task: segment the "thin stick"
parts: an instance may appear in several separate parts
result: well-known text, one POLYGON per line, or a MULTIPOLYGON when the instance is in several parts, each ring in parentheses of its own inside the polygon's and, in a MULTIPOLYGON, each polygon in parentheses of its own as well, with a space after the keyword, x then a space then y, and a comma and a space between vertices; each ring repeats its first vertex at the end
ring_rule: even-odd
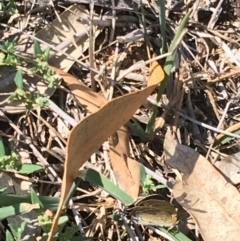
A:
POLYGON ((94 1, 92 0, 90 2, 90 23, 89 40, 89 60, 91 69, 90 70, 91 87, 93 91, 96 91, 96 84, 94 76, 95 76, 95 72, 91 70, 94 69, 95 69, 94 54, 94 47, 95 43, 93 33, 93 27, 94 29, 93 23, 94 7, 94 1))
POLYGON ((1 23, 0 25, 4 27, 13 29, 17 32, 23 34, 32 39, 36 40, 41 43, 45 45, 51 49, 57 52, 58 53, 60 53, 70 59, 73 60, 80 65, 88 70, 91 70, 96 73, 99 74, 99 72, 95 69, 90 67, 82 62, 81 62, 76 58, 68 54, 64 51, 63 51, 52 45, 32 35, 18 29, 14 27, 10 26, 6 24, 1 23))
POLYGON ((160 106, 164 107, 165 108, 170 109, 176 113, 184 118, 197 124, 203 127, 211 130, 215 132, 219 133, 232 137, 240 139, 240 135, 239 135, 232 133, 222 130, 216 128, 206 124, 198 121, 184 114, 180 111, 176 110, 175 109, 161 103, 160 106))

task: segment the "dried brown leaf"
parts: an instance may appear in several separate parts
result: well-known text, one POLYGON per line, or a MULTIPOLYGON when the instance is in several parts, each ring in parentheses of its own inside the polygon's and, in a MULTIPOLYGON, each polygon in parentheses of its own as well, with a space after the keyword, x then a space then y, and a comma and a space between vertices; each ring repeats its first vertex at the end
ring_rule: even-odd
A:
POLYGON ((193 216, 197 223, 204 240, 209 241, 220 240, 237 241, 240 235, 240 196, 238 191, 234 186, 227 182, 223 176, 214 168, 208 160, 190 148, 176 143, 173 138, 169 130, 167 131, 164 143, 164 149, 166 156, 167 165, 180 171, 184 174, 183 183, 176 184, 173 189, 174 198, 193 216))
POLYGON ((138 197, 139 189, 139 163, 138 163, 129 157, 130 156, 128 131, 126 127, 123 126, 119 129, 118 129, 114 135, 117 135, 117 142, 116 144, 114 140, 110 140, 110 150, 109 154, 110 158, 110 162, 116 178, 119 187, 123 190, 130 196, 134 199, 138 197))
MULTIPOLYGON (((116 133, 118 141, 116 145, 110 147, 110 153, 109 151, 110 160, 116 179, 120 187, 127 193, 132 197, 135 198, 138 196, 139 188, 139 166, 137 162, 129 158, 129 142, 127 130, 125 127, 121 127, 116 133)), ((92 113, 97 111, 101 107, 109 101, 99 94, 93 91, 78 80, 72 75, 68 74, 61 70, 51 66, 52 69, 63 78, 64 82, 68 85, 71 91, 74 95, 80 104, 85 107, 88 111, 92 113)))
POLYGON ((50 241, 57 228, 57 224, 62 208, 65 199, 77 174, 79 169, 86 161, 100 146, 105 140, 119 128, 128 121, 137 109, 151 93, 154 89, 162 80, 164 76, 162 69, 157 62, 153 62, 151 66, 151 72, 147 87, 141 90, 116 98, 109 102, 96 112, 86 117, 77 124, 72 130, 68 139, 67 150, 67 154, 64 169, 64 173, 61 192, 61 197, 59 205, 52 227, 51 231, 47 240, 50 241))
POLYGON ((49 66, 58 74, 59 74, 64 81, 68 86, 72 93, 78 101, 80 105, 81 105, 85 108, 91 113, 93 113, 97 111, 103 106, 108 103, 108 102, 109 101, 99 94, 95 92, 89 88, 80 81, 73 76, 67 73, 62 70, 52 66, 49 66))
POLYGON ((236 153, 237 154, 227 156, 227 157, 222 160, 215 163, 215 165, 220 172, 224 175, 227 181, 231 182, 236 185, 240 183, 240 172, 239 174, 240 166, 240 152, 236 153))

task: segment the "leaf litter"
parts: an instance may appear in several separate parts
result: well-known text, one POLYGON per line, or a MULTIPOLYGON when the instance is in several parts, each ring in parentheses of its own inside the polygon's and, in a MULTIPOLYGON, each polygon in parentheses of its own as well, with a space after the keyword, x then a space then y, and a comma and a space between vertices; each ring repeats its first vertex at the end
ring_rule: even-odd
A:
MULTIPOLYGON (((40 196, 59 196, 60 186, 62 181, 61 201, 63 201, 78 173, 78 168, 84 169, 91 168, 109 178, 132 199, 140 195, 142 190, 139 184, 139 162, 144 165, 148 173, 152 173, 152 182, 150 186, 159 184, 160 179, 169 188, 149 190, 149 194, 157 193, 178 208, 179 223, 176 228, 187 236, 179 238, 175 229, 175 237, 170 230, 165 235, 162 227, 152 232, 150 228, 135 226, 135 231, 121 222, 114 222, 110 217, 116 210, 113 206, 121 208, 123 204, 118 203, 107 205, 110 191, 103 190, 87 181, 81 182, 72 196, 67 209, 71 208, 79 225, 78 235, 96 237, 100 240, 108 239, 117 240, 126 229, 131 239, 150 240, 160 240, 160 235, 166 240, 234 240, 239 236, 238 181, 239 139, 220 133, 221 129, 239 136, 239 26, 240 18, 237 1, 201 1, 187 3, 180 1, 176 3, 166 2, 167 38, 168 46, 180 22, 189 7, 193 9, 190 19, 185 27, 185 34, 178 45, 176 55, 161 102, 156 103, 156 89, 147 87, 148 80, 154 79, 156 85, 163 79, 164 59, 152 63, 160 69, 154 72, 143 62, 149 59, 147 52, 151 53, 151 57, 160 55, 161 44, 158 10, 155 5, 144 6, 146 22, 142 22, 140 9, 138 14, 125 11, 117 12, 117 18, 111 17, 105 14, 106 9, 96 6, 94 14, 88 12, 88 5, 65 5, 54 1, 49 5, 26 1, 25 8, 19 0, 3 9, 2 21, 2 38, 11 41, 16 35, 18 39, 16 47, 18 54, 32 58, 33 48, 25 44, 25 40, 32 42, 37 38, 43 46, 50 46, 52 58, 49 62, 53 70, 64 80, 58 87, 42 93, 51 100, 48 108, 37 107, 30 111, 18 104, 13 106, 5 100, 16 88, 13 82, 16 66, 2 66, 1 82, 0 86, 2 95, 1 108, 1 133, 7 153, 13 150, 18 153, 25 152, 31 155, 31 162, 42 165, 45 170, 29 175, 11 177, 19 179, 23 178, 33 183, 40 196), (157 103, 158 108, 153 132, 149 137, 145 132, 153 110, 157 103), (9 6, 20 12, 10 17, 9 6), (184 219, 189 213, 192 218, 191 226, 184 219), (87 209, 92 204, 96 205, 96 211, 87 209), (95 81, 97 92, 90 88, 95 81), (171 127, 173 137, 165 128, 171 127), (82 202, 86 209, 77 207, 82 202), (148 34, 144 35, 144 23, 148 34), (54 39, 46 38, 53 33, 54 39), (1 87, 8 88, 10 82, 11 88, 7 90, 1 87), (82 228, 78 219, 82 220, 82 228), (120 103, 122 107, 115 107, 120 103), (89 27, 91 20, 93 25, 89 27)), ((26 79, 23 86, 29 90, 37 85, 36 80, 47 90, 43 75, 39 74, 26 79)), ((69 220, 63 232, 73 223, 73 215, 68 214, 69 220)))
POLYGON ((197 223, 204 240, 235 240, 240 233, 239 223, 240 212, 237 208, 240 203, 240 196, 238 190, 221 175, 208 160, 189 147, 175 143, 170 131, 169 129, 165 136, 164 147, 166 158, 166 162, 170 167, 178 169, 183 175, 183 180, 175 185, 173 189, 173 195, 177 202, 183 206, 193 217, 197 223), (218 229, 220 225, 222 229, 218 229))

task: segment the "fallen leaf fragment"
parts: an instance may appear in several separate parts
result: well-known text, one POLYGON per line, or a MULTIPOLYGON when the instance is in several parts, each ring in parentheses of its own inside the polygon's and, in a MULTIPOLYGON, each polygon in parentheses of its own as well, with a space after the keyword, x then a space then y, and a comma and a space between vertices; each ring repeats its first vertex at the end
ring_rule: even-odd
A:
POLYGON ((97 111, 103 106, 108 103, 108 102, 109 101, 99 94, 93 91, 73 76, 65 72, 64 71, 53 66, 48 66, 51 68, 59 75, 61 76, 61 77, 68 86, 72 93, 78 101, 80 105, 87 109, 90 113, 93 113, 97 111))
POLYGON ((53 222, 52 227, 47 240, 51 241, 53 234, 57 229, 57 224, 62 208, 65 199, 77 174, 79 169, 86 161, 100 146, 112 134, 129 120, 134 113, 159 83, 163 80, 164 74, 162 69, 157 62, 153 62, 151 66, 151 72, 147 87, 143 89, 114 99, 106 104, 96 112, 82 119, 72 130, 68 138, 66 159, 64 169, 64 173, 61 192, 61 197, 58 209, 53 222))
POLYGON ((128 130, 125 126, 123 126, 113 135, 117 135, 117 140, 115 145, 114 140, 110 140, 110 150, 109 154, 110 158, 110 162, 116 178, 119 187, 123 190, 130 196, 134 199, 138 197, 139 189, 139 163, 135 161, 128 156, 130 156, 128 130))
POLYGON ((239 174, 240 168, 240 152, 236 153, 237 154, 227 156, 227 157, 222 160, 215 163, 214 163, 218 170, 225 176, 226 180, 236 185, 240 183, 240 172, 239 174))
POLYGON ((166 161, 169 166, 177 169, 184 174, 182 183, 177 183, 173 189, 173 194, 178 203, 180 203, 191 215, 197 223, 200 231, 205 241, 235 241, 239 239, 240 233, 240 196, 238 191, 234 186, 227 182, 225 178, 216 170, 206 158, 200 155, 192 149, 186 146, 181 145, 175 142, 169 129, 165 136, 164 149, 166 156, 166 161))
MULTIPOLYGON (((77 59, 89 48, 89 36, 86 25, 77 20, 81 18, 85 19, 89 17, 89 11, 82 5, 74 4, 64 10, 60 15, 61 23, 58 18, 55 19, 49 24, 44 28, 37 32, 35 36, 36 37, 53 46, 60 50, 64 51, 68 54, 77 59), (78 37, 73 38, 77 33, 78 37)), ((73 59, 68 58, 60 53, 57 53, 49 59, 49 63, 67 72, 71 67, 74 63, 73 59)), ((29 47, 26 50, 28 54, 33 54, 33 48, 32 43, 27 42, 29 47)), ((101 30, 99 26, 95 28, 94 36, 97 37, 101 30)), ((25 51, 25 38, 23 37, 19 44, 19 49, 23 45, 25 51)), ((40 45, 43 50, 47 48, 48 46, 44 44, 40 43, 40 45)))

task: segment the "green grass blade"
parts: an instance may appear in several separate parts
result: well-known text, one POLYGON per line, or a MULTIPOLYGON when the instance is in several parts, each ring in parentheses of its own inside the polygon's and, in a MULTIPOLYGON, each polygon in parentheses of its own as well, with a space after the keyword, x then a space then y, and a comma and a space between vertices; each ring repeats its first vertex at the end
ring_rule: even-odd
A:
POLYGON ((29 212, 34 209, 39 209, 39 205, 37 204, 21 203, 22 204, 17 204, 9 206, 6 206, 2 208, 0 208, 0 220, 2 220, 9 217, 22 214, 29 212))
MULTIPOLYGON (((175 50, 172 55, 171 55, 167 57, 164 65, 164 69, 165 75, 164 79, 161 83, 158 90, 157 102, 159 102, 164 90, 165 90, 166 84, 169 77, 171 73, 172 68, 174 61, 176 53, 176 50, 175 50)), ((174 37, 169 49, 170 53, 175 47, 178 41, 181 36, 183 30, 192 12, 192 10, 190 10, 185 16, 181 22, 174 37)))
POLYGON ((175 241, 193 241, 190 239, 182 233, 176 228, 174 228, 170 230, 166 230, 165 228, 159 227, 158 229, 169 236, 175 241))
MULTIPOLYGON (((2 193, 4 194, 0 194, 0 206, 6 206, 18 204, 25 203, 27 203, 31 204, 31 196, 29 195, 22 195, 6 194, 2 193)), ((43 196, 39 196, 39 198, 44 208, 45 209, 56 210, 58 206, 59 200, 59 198, 53 197, 43 196)))
POLYGON ((80 171, 78 175, 78 177, 79 177, 85 181, 91 182, 93 184, 97 185, 117 199, 119 200, 126 205, 130 205, 134 200, 128 195, 118 187, 114 184, 107 178, 98 172, 92 169, 85 169, 87 170, 80 171))
POLYGON ((84 237, 78 236, 80 237, 74 237, 70 240, 73 241, 85 241, 96 240, 96 238, 92 237, 84 237))
POLYGON ((5 149, 2 138, 0 138, 0 157, 6 156, 5 155, 5 149))
POLYGON ((157 105, 154 105, 153 110, 150 117, 147 125, 146 128, 145 132, 147 136, 150 136, 148 137, 152 136, 153 133, 155 128, 155 122, 157 115, 158 110, 157 109, 157 105))
POLYGON ((143 188, 144 186, 146 178, 147 180, 147 175, 148 175, 143 165, 141 164, 140 163, 139 177, 140 181, 140 184, 143 188))
POLYGON ((158 2, 159 10, 158 8, 159 14, 159 18, 160 28, 161 34, 162 46, 160 50, 160 53, 163 54, 164 52, 166 40, 166 24, 165 7, 165 1, 161 0, 158 0, 158 2))
MULTIPOLYGON (((229 136, 223 135, 219 140, 215 141, 214 146, 214 147, 223 145, 227 143, 233 139, 235 138, 229 136)), ((237 129, 234 131, 230 133, 236 134, 240 134, 240 129, 237 129)))
POLYGON ((130 119, 135 123, 131 123, 130 120, 127 124, 128 127, 133 134, 133 135, 137 135, 141 140, 142 142, 146 143, 149 139, 149 137, 141 126, 135 118, 130 119))
POLYGON ((31 193, 30 191, 31 199, 31 203, 34 204, 39 204, 40 207, 43 208, 43 206, 42 202, 41 202, 39 197, 33 188, 31 188, 31 193))
POLYGON ((66 198, 65 197, 64 206, 68 206, 66 205, 68 204, 70 199, 71 199, 74 194, 76 189, 79 185, 81 183, 81 179, 80 178, 76 178, 72 185, 72 186, 66 198))
MULTIPOLYGON (((159 102, 164 91, 169 77, 170 76, 174 61, 176 53, 176 49, 172 55, 171 55, 167 57, 165 62, 164 67, 165 76, 158 89, 157 102, 158 103, 159 102)), ((192 10, 190 10, 183 19, 180 24, 171 44, 169 49, 170 53, 175 47, 188 20, 192 12, 192 10)), ((175 228, 172 230, 167 230, 163 228, 158 228, 163 232, 167 234, 173 239, 176 241, 192 241, 182 233, 180 232, 175 228)), ((152 131, 154 128, 155 121, 157 113, 157 104, 156 106, 155 104, 154 109, 149 121, 150 126, 148 131, 152 131)), ((161 1, 162 0, 159 0, 159 6, 161 1)))
POLYGON ((15 76, 14 81, 16 85, 19 89, 23 89, 23 77, 22 70, 18 70, 15 76))
POLYGON ((37 57, 41 56, 43 53, 43 52, 38 41, 35 40, 34 43, 34 56, 37 57))
POLYGON ((9 187, 5 187, 0 189, 0 194, 4 193, 8 188, 9 187))
POLYGON ((141 16, 144 32, 144 37, 146 45, 146 49, 148 53, 149 52, 148 49, 149 46, 150 48, 150 45, 147 33, 146 21, 144 9, 143 5, 142 0, 140 0, 141 10, 141 16))
POLYGON ((33 164, 22 164, 20 168, 19 168, 17 172, 21 174, 30 174, 37 171, 42 170, 43 170, 43 167, 39 165, 33 164))
POLYGON ((8 230, 6 230, 6 241, 15 241, 10 231, 8 230))
MULTIPOLYGON (((176 50, 173 49, 175 49, 180 37, 181 37, 183 30, 189 18, 192 11, 191 9, 186 15, 181 22, 175 35, 169 49, 169 52, 173 51, 172 55, 168 56, 166 59, 164 66, 164 70, 165 76, 163 80, 160 84, 158 88, 158 93, 156 102, 158 103, 159 102, 164 91, 169 77, 170 76, 174 61, 176 53, 176 50)), ((157 105, 154 105, 152 114, 151 115, 149 121, 147 125, 146 131, 147 135, 151 136, 154 131, 155 127, 155 122, 157 114, 157 109, 158 111, 157 105)))
POLYGON ((16 240, 21 240, 21 235, 24 230, 24 227, 25 229, 26 224, 27 223, 23 221, 21 224, 21 228, 20 226, 20 228, 14 224, 13 223, 9 223, 8 225, 12 233, 16 240), (22 225, 23 224, 25 224, 25 227, 24 225, 22 225))

